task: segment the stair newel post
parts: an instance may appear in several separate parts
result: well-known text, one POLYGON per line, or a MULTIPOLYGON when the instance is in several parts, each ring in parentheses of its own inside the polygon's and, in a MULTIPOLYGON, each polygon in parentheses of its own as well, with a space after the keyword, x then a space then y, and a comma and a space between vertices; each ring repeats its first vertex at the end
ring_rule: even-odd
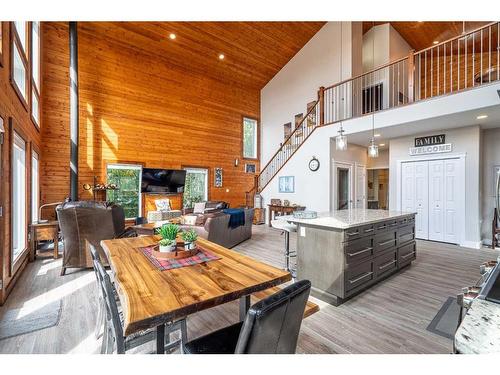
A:
POLYGON ((324 125, 324 93, 325 89, 322 85, 319 89, 318 94, 320 108, 319 121, 320 126, 324 125))
POLYGON ((407 63, 408 69, 407 75, 408 79, 408 103, 410 103, 414 102, 414 82, 415 78, 414 73, 415 75, 414 64, 414 52, 416 52, 412 49, 409 53, 408 58, 408 65, 407 63))

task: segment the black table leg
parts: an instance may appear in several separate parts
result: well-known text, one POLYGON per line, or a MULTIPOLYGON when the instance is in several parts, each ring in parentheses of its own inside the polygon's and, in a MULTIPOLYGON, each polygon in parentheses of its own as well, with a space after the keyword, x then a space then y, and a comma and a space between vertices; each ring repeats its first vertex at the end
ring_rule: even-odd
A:
POLYGON ((240 321, 244 321, 248 310, 249 310, 251 301, 250 300, 250 295, 246 295, 246 296, 240 298, 240 307, 239 309, 240 321))
POLYGON ((157 354, 164 354, 165 350, 165 324, 160 324, 162 325, 157 326, 156 330, 157 330, 156 334, 157 344, 157 354))

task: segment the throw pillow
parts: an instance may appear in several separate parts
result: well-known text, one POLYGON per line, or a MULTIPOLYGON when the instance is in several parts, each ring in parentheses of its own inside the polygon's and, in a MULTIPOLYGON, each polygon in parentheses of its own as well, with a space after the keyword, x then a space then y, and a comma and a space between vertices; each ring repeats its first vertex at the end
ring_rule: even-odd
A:
POLYGON ((201 203, 196 203, 194 204, 193 213, 196 214, 203 214, 205 210, 206 202, 199 202, 201 203))
POLYGON ((155 204, 158 211, 169 211, 171 210, 170 201, 169 199, 157 199, 156 201, 155 199, 155 204))

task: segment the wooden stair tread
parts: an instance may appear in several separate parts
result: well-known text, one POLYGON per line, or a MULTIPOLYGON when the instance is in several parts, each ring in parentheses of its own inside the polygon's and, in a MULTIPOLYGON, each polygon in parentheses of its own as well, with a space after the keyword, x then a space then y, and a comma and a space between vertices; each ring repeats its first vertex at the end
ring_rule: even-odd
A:
MULTIPOLYGON (((257 302, 278 292, 282 290, 281 289, 280 287, 274 287, 258 292, 252 294, 252 303, 257 302)), ((320 309, 318 305, 309 300, 308 299, 305 309, 304 313, 303 318, 306 318, 315 313, 319 311, 320 309)))

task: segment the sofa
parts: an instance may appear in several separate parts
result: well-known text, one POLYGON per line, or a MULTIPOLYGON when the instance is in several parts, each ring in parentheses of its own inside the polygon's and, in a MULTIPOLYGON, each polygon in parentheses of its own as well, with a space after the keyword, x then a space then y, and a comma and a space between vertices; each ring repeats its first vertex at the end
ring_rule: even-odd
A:
MULTIPOLYGON (((205 203, 205 207, 204 212, 205 214, 217 212, 220 212, 221 210, 229 208, 229 204, 227 202, 221 201, 207 201, 203 203, 205 203)), ((194 213, 194 208, 184 208, 182 212, 183 215, 190 214, 194 213)))
POLYGON ((252 227, 254 212, 253 207, 248 209, 244 209, 245 215, 245 224, 235 228, 230 228, 229 225, 230 215, 220 211, 206 214, 199 218, 203 221, 203 225, 181 225, 181 229, 185 230, 194 229, 200 237, 225 247, 231 248, 244 241, 251 238, 252 234, 252 227))
POLYGON ((117 204, 106 202, 84 201, 70 201, 62 204, 56 207, 57 216, 63 240, 64 248, 61 275, 65 274, 67 268, 93 268, 93 261, 87 248, 89 243, 94 245, 103 260, 107 259, 100 244, 101 240, 134 236, 136 236, 136 232, 130 229, 125 230, 125 216, 123 208, 117 204))

